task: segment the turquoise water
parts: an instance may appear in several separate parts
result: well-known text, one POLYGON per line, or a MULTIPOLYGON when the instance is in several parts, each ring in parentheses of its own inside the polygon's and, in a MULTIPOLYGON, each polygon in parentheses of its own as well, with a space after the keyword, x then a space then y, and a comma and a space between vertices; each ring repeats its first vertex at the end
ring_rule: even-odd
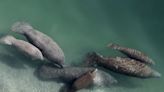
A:
MULTIPOLYGON (((154 61, 155 59, 156 64, 153 68, 159 71, 163 76, 164 72, 163 69, 164 61, 163 63, 164 57, 164 44, 163 42, 164 38, 163 34, 164 26, 164 8, 162 0, 13 0, 15 1, 7 0, 0 0, 0 34, 1 36, 9 31, 10 27, 14 22, 19 21, 26 21, 32 24, 37 29, 53 38, 63 49, 66 57, 66 64, 77 64, 83 61, 84 56, 87 52, 92 51, 96 51, 106 56, 111 56, 122 55, 115 51, 107 48, 106 45, 111 42, 118 43, 125 46, 135 48, 143 51, 149 55, 154 61)), ((35 77, 33 73, 38 64, 38 61, 33 61, 23 55, 16 50, 8 46, 0 45, 0 92, 58 92, 63 84, 47 81, 42 81, 35 77)), ((118 80, 118 84, 111 87, 104 87, 82 90, 79 92, 146 92, 163 92, 164 78, 162 77, 158 79, 139 79, 125 76, 110 72, 118 80)), ((21 36, 13 33, 9 33, 19 38, 26 39, 21 36)))

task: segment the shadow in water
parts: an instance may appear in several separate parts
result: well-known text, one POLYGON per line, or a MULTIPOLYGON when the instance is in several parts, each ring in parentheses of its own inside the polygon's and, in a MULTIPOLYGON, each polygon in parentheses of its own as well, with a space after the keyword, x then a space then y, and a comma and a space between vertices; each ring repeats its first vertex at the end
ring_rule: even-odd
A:
POLYGON ((106 72, 111 74, 118 82, 117 85, 114 86, 118 86, 127 88, 131 89, 141 87, 142 85, 143 84, 135 81, 138 80, 144 80, 142 79, 141 79, 133 77, 118 73, 111 71, 101 68, 98 68, 106 72))
POLYGON ((4 33, 0 33, 0 38, 5 36, 9 34, 11 32, 9 31, 8 31, 4 33))
POLYGON ((25 68, 23 62, 19 61, 21 60, 12 55, 1 53, 0 54, 0 61, 5 64, 13 68, 24 69, 25 68))
POLYGON ((59 92, 72 92, 70 88, 70 85, 66 84, 62 86, 59 90, 59 92))

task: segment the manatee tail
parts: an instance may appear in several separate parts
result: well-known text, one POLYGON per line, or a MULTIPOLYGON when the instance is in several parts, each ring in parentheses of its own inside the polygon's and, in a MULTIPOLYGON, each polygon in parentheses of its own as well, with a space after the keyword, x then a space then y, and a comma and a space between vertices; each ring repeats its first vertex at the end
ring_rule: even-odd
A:
POLYGON ((12 45, 12 42, 15 38, 12 36, 9 35, 5 36, 1 38, 0 37, 0 42, 1 44, 12 45))
POLYGON ((148 61, 153 65, 155 65, 156 64, 153 59, 149 58, 148 57, 148 61))
POLYGON ((117 50, 121 49, 121 46, 117 44, 113 43, 111 43, 107 45, 107 47, 117 50))
POLYGON ((11 28, 11 31, 16 32, 22 34, 26 33, 24 32, 26 31, 34 29, 33 28, 31 25, 25 22, 17 22, 13 24, 11 28))
POLYGON ((160 78, 162 75, 158 72, 154 70, 153 69, 152 74, 151 76, 155 78, 160 78))

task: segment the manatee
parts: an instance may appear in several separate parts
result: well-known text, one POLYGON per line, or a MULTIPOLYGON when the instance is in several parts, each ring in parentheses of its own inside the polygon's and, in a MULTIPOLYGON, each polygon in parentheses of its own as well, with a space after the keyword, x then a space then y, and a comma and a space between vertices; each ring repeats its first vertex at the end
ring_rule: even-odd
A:
MULTIPOLYGON (((57 68, 53 66, 47 65, 43 65, 39 67, 35 72, 35 73, 40 79, 45 80, 55 80, 60 81, 62 82, 71 84, 81 76, 85 74, 90 71, 94 71, 95 69, 96 68, 88 67, 71 67, 57 68)), ((117 80, 108 73, 105 72, 100 70, 97 70, 94 78, 94 82, 93 85, 100 86, 111 86, 109 85, 113 84, 117 83, 117 80)))
POLYGON ((107 46, 113 49, 117 50, 121 52, 129 57, 133 59, 137 59, 135 60, 140 61, 144 63, 152 65, 150 64, 153 64, 154 66, 155 62, 144 53, 138 50, 134 49, 121 46, 117 44, 111 43, 107 46))
POLYGON ((72 85, 69 91, 70 92, 74 92, 79 90, 82 89, 90 87, 94 82, 94 79, 96 76, 97 69, 93 70, 95 71, 89 71, 75 80, 72 85))
POLYGON ((11 28, 11 31, 24 35, 30 43, 31 43, 41 50, 42 53, 44 57, 48 59, 51 63, 58 65, 61 67, 63 67, 64 63, 64 61, 65 57, 63 52, 61 48, 59 46, 54 40, 53 42, 53 39, 41 32, 35 29, 29 24, 25 22, 16 22, 16 24, 15 22, 11 28))
POLYGON ((12 46, 24 53, 26 55, 27 55, 33 59, 44 60, 43 56, 40 50, 31 44, 25 41, 17 39, 15 37, 8 35, 6 36, 5 36, 0 39, 0 43, 3 44, 12 46))
POLYGON ((87 54, 87 58, 86 61, 88 65, 95 65, 95 64, 97 65, 113 71, 116 72, 127 75, 140 78, 157 78, 161 77, 161 74, 158 72, 152 69, 147 65, 145 64, 130 58, 124 57, 104 57, 101 55, 95 52, 94 52, 87 54))

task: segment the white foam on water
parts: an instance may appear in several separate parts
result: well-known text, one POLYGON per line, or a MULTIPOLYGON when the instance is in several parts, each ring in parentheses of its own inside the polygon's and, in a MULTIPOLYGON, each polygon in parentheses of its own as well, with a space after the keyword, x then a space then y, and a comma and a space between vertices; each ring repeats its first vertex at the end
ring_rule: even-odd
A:
POLYGON ((101 76, 97 71, 96 69, 96 74, 94 80, 94 84, 98 85, 99 86, 103 85, 102 84, 102 77, 101 76))

